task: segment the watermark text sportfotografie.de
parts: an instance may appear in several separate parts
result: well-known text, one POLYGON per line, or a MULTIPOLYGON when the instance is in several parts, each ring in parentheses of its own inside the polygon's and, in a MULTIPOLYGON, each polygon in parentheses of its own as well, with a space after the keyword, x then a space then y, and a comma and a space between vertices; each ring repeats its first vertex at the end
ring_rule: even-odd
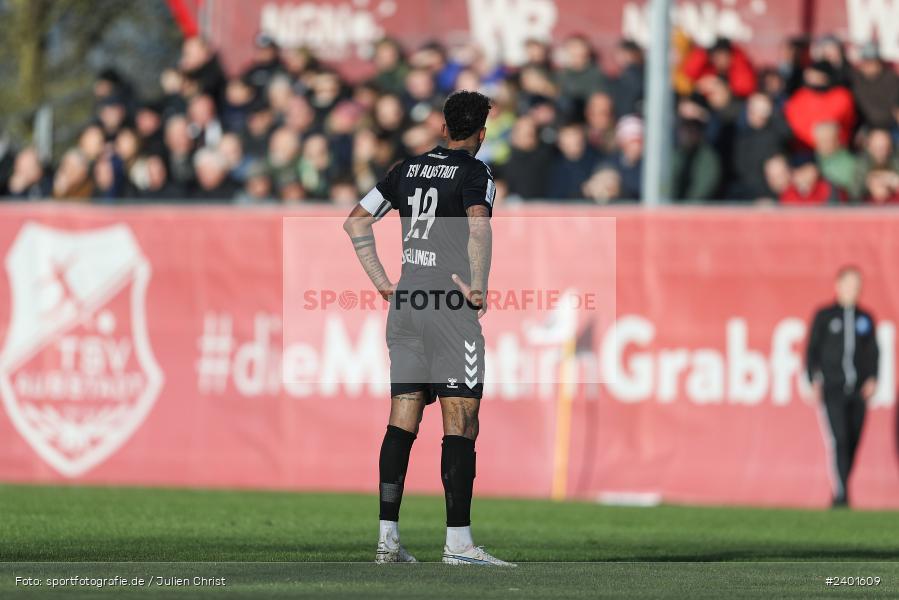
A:
MULTIPOLYGON (((598 302, 596 292, 579 293, 553 289, 515 289, 511 290, 488 290, 485 299, 487 309, 493 311, 551 311, 563 307, 585 310, 596 310, 598 302)), ((325 310, 385 310, 389 305, 376 290, 370 289, 359 290, 311 289, 303 293, 302 310, 314 311, 325 310)), ((410 307, 415 310, 459 310, 463 308, 477 308, 467 301, 461 290, 425 289, 398 289, 389 302, 398 308, 410 307)))

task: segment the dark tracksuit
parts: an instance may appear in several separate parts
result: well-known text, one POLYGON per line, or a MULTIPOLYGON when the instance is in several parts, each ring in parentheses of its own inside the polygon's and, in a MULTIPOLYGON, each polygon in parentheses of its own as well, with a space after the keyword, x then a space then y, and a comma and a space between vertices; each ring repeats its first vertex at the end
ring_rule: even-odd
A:
POLYGON ((806 366, 810 381, 821 380, 824 407, 830 432, 828 443, 831 449, 834 473, 834 503, 841 504, 847 502, 847 484, 860 438, 867 405, 861 395, 861 387, 867 379, 877 377, 879 353, 876 338, 875 321, 868 312, 859 307, 844 307, 835 303, 819 310, 813 318, 806 354, 806 366))

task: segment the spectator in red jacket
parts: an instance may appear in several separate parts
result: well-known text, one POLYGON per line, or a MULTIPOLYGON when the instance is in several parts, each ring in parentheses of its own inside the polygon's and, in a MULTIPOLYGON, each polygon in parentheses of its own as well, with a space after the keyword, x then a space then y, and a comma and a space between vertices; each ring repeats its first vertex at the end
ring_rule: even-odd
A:
POLYGON ((797 159, 792 175, 790 184, 780 197, 780 204, 785 205, 795 205, 806 206, 832 204, 841 201, 840 191, 832 184, 822 177, 818 167, 810 155, 805 155, 797 159))
POLYGON ((734 96, 745 98, 754 92, 757 84, 755 71, 746 54, 727 39, 721 38, 716 41, 714 45, 707 50, 699 46, 694 47, 687 56, 682 67, 683 73, 694 83, 703 77, 709 75, 716 75, 725 78, 734 96))
POLYGON ((856 118, 853 96, 847 88, 834 85, 834 74, 832 65, 824 61, 817 61, 804 70, 803 85, 786 102, 784 110, 787 121, 795 136, 801 143, 808 147, 814 147, 814 129, 819 123, 831 121, 838 124, 840 131, 840 142, 848 147, 856 118))

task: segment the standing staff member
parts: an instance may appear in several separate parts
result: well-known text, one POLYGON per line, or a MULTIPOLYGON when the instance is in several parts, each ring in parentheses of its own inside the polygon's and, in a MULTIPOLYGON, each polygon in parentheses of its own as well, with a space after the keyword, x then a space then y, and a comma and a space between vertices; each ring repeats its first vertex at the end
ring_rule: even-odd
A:
POLYGON ((847 485, 861 434, 866 410, 866 403, 876 390, 879 354, 873 316, 856 305, 863 285, 860 270, 852 265, 840 269, 836 278, 836 303, 822 308, 815 314, 811 328, 806 357, 808 376, 823 403, 829 428, 829 444, 834 473, 833 507, 848 506, 847 485))

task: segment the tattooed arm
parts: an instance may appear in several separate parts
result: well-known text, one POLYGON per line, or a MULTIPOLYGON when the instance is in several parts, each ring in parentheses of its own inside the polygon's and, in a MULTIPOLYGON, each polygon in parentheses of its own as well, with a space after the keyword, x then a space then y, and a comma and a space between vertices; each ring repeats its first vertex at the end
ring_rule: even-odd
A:
POLYGON ((471 284, 465 284, 458 275, 453 275, 453 279, 471 304, 479 308, 478 317, 483 316, 486 310, 485 300, 492 256, 492 232, 489 211, 486 206, 478 204, 466 209, 469 225, 469 235, 468 250, 471 275, 471 284))
POLYGON ((377 254, 372 226, 377 219, 361 206, 357 204, 346 219, 343 226, 353 244, 357 257, 373 284, 385 300, 389 300, 395 289, 395 284, 391 283, 377 254))
POLYGON ((476 306, 482 304, 483 298, 486 293, 492 254, 492 231, 488 207, 481 205, 474 205, 467 209, 469 225, 469 238, 468 249, 471 272, 471 284, 472 294, 480 294, 480 301, 475 301, 476 306))

